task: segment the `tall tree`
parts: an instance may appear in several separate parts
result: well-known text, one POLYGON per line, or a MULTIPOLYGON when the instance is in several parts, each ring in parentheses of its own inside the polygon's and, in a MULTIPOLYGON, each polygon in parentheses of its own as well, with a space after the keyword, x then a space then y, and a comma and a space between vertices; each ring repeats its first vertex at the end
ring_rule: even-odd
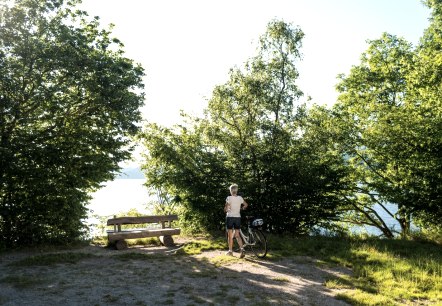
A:
POLYGON ((402 153, 394 147, 402 143, 395 131, 405 128, 402 123, 402 110, 406 102, 407 88, 407 82, 406 78, 413 66, 414 59, 411 45, 402 39, 385 33, 380 39, 371 41, 368 50, 361 56, 361 64, 352 68, 348 76, 340 76, 341 80, 337 88, 341 93, 338 101, 334 107, 336 125, 341 127, 340 147, 343 153, 348 159, 348 164, 352 171, 353 186, 344 197, 350 208, 357 213, 349 220, 378 227, 386 236, 392 238, 393 234, 378 213, 379 209, 392 216, 397 218, 405 231, 408 226, 407 214, 400 210, 395 216, 385 203, 394 203, 404 208, 407 197, 402 193, 406 192, 399 183, 402 177, 399 165, 404 159, 397 155, 402 153), (378 211, 374 207, 375 203, 379 207, 378 211))
POLYGON ((442 217, 442 90, 442 55, 440 51, 442 47, 442 2, 437 0, 424 1, 432 11, 429 27, 425 31, 417 50, 416 63, 414 71, 409 77, 410 88, 409 92, 411 104, 407 105, 406 114, 413 114, 407 117, 410 129, 404 131, 403 138, 409 145, 409 161, 410 169, 406 174, 407 187, 414 192, 415 196, 411 207, 416 216, 429 224, 440 227, 440 221, 442 217))
MULTIPOLYGON (((302 94, 296 83, 298 76, 296 64, 300 57, 301 42, 304 35, 300 29, 284 22, 275 20, 269 23, 266 32, 260 39, 258 54, 247 62, 243 69, 231 69, 227 83, 215 87, 204 117, 192 119, 190 125, 177 131, 168 131, 167 136, 153 140, 151 135, 158 135, 158 127, 146 131, 146 145, 149 150, 146 167, 149 186, 168 185, 178 194, 186 196, 185 203, 191 211, 199 210, 205 227, 213 225, 220 226, 222 222, 222 207, 228 185, 236 181, 249 200, 255 213, 265 216, 268 228, 278 232, 305 233, 334 213, 337 203, 334 191, 339 188, 340 170, 319 157, 317 147, 309 147, 302 137, 304 130, 305 107, 299 100, 302 94), (192 168, 187 168, 187 161, 191 161, 192 168), (195 150, 182 152, 190 147, 195 150), (171 173, 177 173, 171 180, 171 173)), ((332 161, 338 162, 339 157, 332 161)))
POLYGON ((440 148, 441 106, 439 92, 427 82, 428 63, 423 55, 426 51, 423 45, 418 52, 406 41, 393 35, 385 34, 379 39, 371 41, 367 52, 363 54, 360 65, 353 67, 348 76, 342 76, 338 89, 341 93, 339 100, 334 108, 335 124, 341 128, 339 142, 342 153, 348 157, 348 164, 352 171, 353 186, 344 197, 349 206, 355 213, 349 218, 353 221, 376 226, 388 237, 393 237, 394 231, 388 227, 378 212, 382 210, 398 221, 403 235, 407 235, 410 227, 411 216, 428 215, 441 218, 440 176, 441 170, 440 148), (398 211, 394 212, 388 208, 387 203, 397 204, 398 211))
POLYGON ((143 104, 142 83, 143 69, 124 56, 122 43, 111 36, 111 31, 99 28, 99 17, 89 18, 86 12, 76 10, 75 6, 79 1, 47 0, 17 0, 12 7, 2 0, 0 14, 0 239, 8 245, 72 240, 78 238, 84 228, 81 219, 85 218, 89 191, 98 187, 101 182, 112 178, 119 162, 129 157, 130 151, 129 137, 138 131, 137 123, 140 119, 139 107, 143 104))

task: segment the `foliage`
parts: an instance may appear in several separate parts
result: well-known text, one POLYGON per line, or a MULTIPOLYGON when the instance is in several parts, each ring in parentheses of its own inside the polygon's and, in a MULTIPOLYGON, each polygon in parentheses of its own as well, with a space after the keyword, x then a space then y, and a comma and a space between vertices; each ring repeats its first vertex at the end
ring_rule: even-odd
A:
POLYGON ((99 17, 89 18, 85 12, 76 10, 75 6, 79 1, 48 0, 16 0, 11 8, 2 0, 0 10, 0 240, 8 246, 70 241, 78 238, 85 231, 81 220, 86 217, 85 205, 89 199, 88 192, 98 187, 101 182, 111 179, 119 168, 117 163, 128 158, 130 153, 129 138, 139 130, 135 122, 140 120, 139 107, 143 104, 142 83, 143 69, 123 56, 122 43, 111 36, 110 30, 99 29, 99 17))
POLYGON ((413 240, 433 242, 442 245, 442 228, 439 224, 427 223, 422 219, 417 219, 416 222, 418 229, 414 231, 412 231, 411 236, 413 240))
POLYGON ((348 210, 344 218, 355 223, 372 225, 378 227, 386 237, 393 237, 395 232, 385 224, 377 211, 382 210, 399 222, 402 236, 409 236, 411 217, 422 219, 428 224, 438 224, 442 217, 441 186, 442 161, 440 152, 442 137, 442 108, 440 92, 441 79, 433 77, 441 68, 435 64, 440 56, 438 46, 442 39, 439 33, 442 27, 436 2, 431 2, 434 17, 430 26, 426 31, 419 46, 415 49, 405 40, 389 34, 383 34, 380 39, 371 41, 368 50, 362 55, 360 65, 353 67, 347 76, 341 75, 337 89, 341 94, 333 109, 331 120, 336 128, 333 136, 341 153, 347 157, 347 164, 350 170, 349 180, 350 188, 342 195, 348 210), (398 208, 397 214, 387 207, 388 203, 396 204, 398 208))
POLYGON ((407 77, 414 63, 413 53, 409 44, 405 41, 392 35, 384 34, 380 39, 371 41, 368 50, 361 56, 361 65, 353 67, 348 76, 340 75, 341 80, 337 88, 341 93, 338 100, 333 109, 332 120, 336 127, 334 132, 337 140, 337 146, 341 153, 347 157, 347 165, 351 170, 349 175, 350 187, 342 196, 352 214, 347 214, 346 219, 356 223, 373 225, 381 229, 385 236, 393 238, 393 233, 384 222, 373 206, 377 206, 399 220, 402 227, 409 226, 409 216, 404 210, 411 198, 402 181, 406 165, 406 157, 403 153, 404 145, 399 134, 405 129, 404 123, 404 109, 408 102, 407 77), (387 208, 387 203, 394 203, 399 205, 399 214, 394 216, 392 212, 387 208))
POLYGON ((247 62, 243 69, 235 68, 230 71, 229 79, 225 84, 216 86, 210 99, 203 118, 187 118, 187 122, 170 130, 153 124, 146 126, 142 138, 146 151, 146 162, 143 168, 146 172, 147 186, 151 188, 161 188, 176 202, 183 205, 183 220, 197 229, 220 229, 223 225, 223 202, 228 194, 227 187, 235 181, 250 203, 251 213, 265 216, 267 228, 279 232, 291 232, 304 233, 327 218, 334 216, 337 203, 337 192, 341 187, 342 169, 342 156, 328 153, 324 144, 306 131, 312 124, 306 120, 306 108, 299 100, 302 94, 296 84, 297 74, 296 63, 300 57, 301 42, 304 35, 301 30, 281 21, 271 21, 268 26, 266 33, 261 37, 258 54, 247 62))

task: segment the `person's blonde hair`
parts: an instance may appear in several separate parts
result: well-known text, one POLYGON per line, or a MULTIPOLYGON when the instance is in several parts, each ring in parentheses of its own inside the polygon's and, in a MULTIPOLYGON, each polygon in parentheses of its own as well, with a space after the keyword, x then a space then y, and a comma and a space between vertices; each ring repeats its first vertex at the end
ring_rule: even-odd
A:
POLYGON ((236 184, 232 184, 229 188, 229 189, 232 194, 235 189, 236 193, 238 190, 238 185, 236 184))

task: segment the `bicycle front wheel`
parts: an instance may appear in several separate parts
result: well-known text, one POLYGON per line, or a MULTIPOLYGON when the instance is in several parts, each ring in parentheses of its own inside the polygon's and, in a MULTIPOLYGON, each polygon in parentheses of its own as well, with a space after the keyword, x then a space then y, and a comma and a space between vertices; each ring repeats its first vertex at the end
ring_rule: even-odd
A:
POLYGON ((251 246, 252 250, 256 257, 260 258, 264 258, 266 256, 267 252, 267 243, 265 235, 263 234, 261 230, 256 229, 250 234, 253 235, 253 242, 254 242, 251 246))

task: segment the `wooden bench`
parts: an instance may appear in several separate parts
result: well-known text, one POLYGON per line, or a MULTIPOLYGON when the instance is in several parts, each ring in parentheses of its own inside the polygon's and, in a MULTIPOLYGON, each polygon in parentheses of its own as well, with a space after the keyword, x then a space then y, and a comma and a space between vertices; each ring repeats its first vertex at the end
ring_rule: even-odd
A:
POLYGON ((174 246, 172 235, 179 235, 181 231, 179 228, 172 228, 171 223, 179 219, 177 215, 164 215, 162 216, 152 216, 130 217, 116 217, 107 220, 107 226, 113 226, 115 229, 107 231, 109 243, 115 244, 115 246, 118 250, 127 249, 127 243, 124 239, 134 239, 150 237, 158 237, 163 245, 168 246, 174 246), (122 229, 122 225, 137 224, 150 224, 153 223, 161 224, 161 228, 142 228, 122 229))

